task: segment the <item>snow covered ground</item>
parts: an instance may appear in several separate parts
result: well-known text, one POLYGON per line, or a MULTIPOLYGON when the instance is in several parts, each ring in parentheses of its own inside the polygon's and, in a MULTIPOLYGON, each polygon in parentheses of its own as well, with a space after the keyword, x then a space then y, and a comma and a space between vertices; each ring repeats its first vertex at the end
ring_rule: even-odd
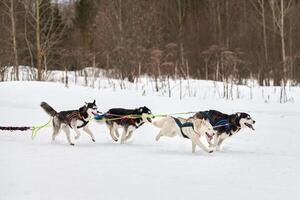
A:
MULTIPOLYGON (((246 98, 230 101, 212 97, 203 93, 213 90, 204 84, 199 88, 197 97, 187 97, 180 101, 177 94, 170 98, 149 93, 144 97, 141 90, 113 90, 109 88, 94 89, 87 87, 70 85, 69 89, 58 83, 32 82, 0 82, 0 126, 12 125, 10 126, 38 125, 48 121, 49 117, 39 107, 40 101, 46 101, 57 110, 65 110, 77 108, 83 105, 83 101, 91 101, 96 98, 99 110, 105 111, 113 107, 133 108, 146 105, 156 114, 215 109, 229 113, 240 111, 248 112, 256 121, 255 127, 256 131, 245 129, 235 136, 225 141, 223 151, 208 154, 200 149, 192 155, 190 141, 178 137, 174 138, 163 138, 157 143, 154 139, 159 130, 150 124, 146 124, 135 132, 132 139, 128 144, 122 145, 112 141, 105 126, 101 124, 92 123, 91 128, 96 138, 96 142, 92 143, 87 135, 83 133, 80 139, 75 141, 75 146, 68 145, 64 133, 59 134, 56 142, 51 142, 51 128, 46 128, 40 131, 35 140, 31 140, 30 132, 0 132, 0 200, 22 199, 39 200, 59 200, 70 199, 74 200, 103 199, 188 199, 245 200, 267 200, 298 199, 300 194, 300 129, 298 125, 300 114, 300 88, 292 88, 294 103, 278 104, 275 100, 265 104, 265 99, 261 98, 250 100, 246 98)), ((254 88, 253 93, 256 98, 261 95, 261 91, 254 88)), ((241 89, 246 95, 249 89, 241 89)))

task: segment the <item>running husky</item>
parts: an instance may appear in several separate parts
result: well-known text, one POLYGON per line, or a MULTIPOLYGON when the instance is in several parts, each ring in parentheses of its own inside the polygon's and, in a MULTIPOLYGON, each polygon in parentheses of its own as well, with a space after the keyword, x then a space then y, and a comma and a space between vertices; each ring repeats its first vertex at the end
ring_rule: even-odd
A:
POLYGON ((70 145, 74 145, 71 140, 70 137, 70 128, 71 128, 75 131, 77 135, 76 135, 75 139, 78 139, 80 137, 80 133, 78 129, 83 128, 83 131, 87 133, 91 137, 93 142, 95 142, 94 136, 88 127, 89 120, 95 115, 98 113, 96 104, 95 100, 91 103, 87 103, 83 106, 77 110, 62 111, 60 112, 55 111, 52 107, 45 102, 41 102, 41 106, 47 114, 53 117, 53 129, 52 140, 54 141, 56 136, 57 136, 62 128, 65 133, 68 141, 70 145))
POLYGON ((196 148, 196 145, 203 149, 205 151, 209 153, 212 153, 215 149, 205 146, 200 139, 203 136, 209 137, 207 139, 211 138, 214 134, 214 132, 213 128, 210 123, 206 120, 204 119, 200 119, 196 117, 191 117, 187 119, 179 117, 177 118, 169 116, 168 116, 159 121, 153 122, 154 126, 161 128, 160 131, 156 137, 156 141, 158 141, 162 135, 163 136, 173 137, 177 135, 181 136, 181 137, 190 139, 192 142, 192 153, 194 153, 196 148))
POLYGON ((146 122, 152 122, 151 117, 152 119, 152 113, 150 109, 145 106, 138 108, 134 109, 114 108, 111 109, 106 112, 103 116, 105 120, 106 125, 108 126, 109 130, 111 136, 114 141, 118 141, 119 135, 118 128, 123 128, 123 133, 121 137, 121 143, 125 143, 132 135, 132 133, 146 122))
POLYGON ((209 144, 210 142, 210 147, 216 148, 216 150, 220 150, 221 145, 226 138, 230 137, 238 132, 243 128, 247 128, 247 127, 253 130, 254 130, 253 125, 254 123, 255 125, 255 120, 253 120, 249 114, 243 112, 239 112, 229 115, 223 113, 215 110, 209 110, 207 111, 201 111, 195 114, 198 118, 208 119, 210 123, 213 127, 216 132, 214 139, 215 140, 208 140, 209 144))

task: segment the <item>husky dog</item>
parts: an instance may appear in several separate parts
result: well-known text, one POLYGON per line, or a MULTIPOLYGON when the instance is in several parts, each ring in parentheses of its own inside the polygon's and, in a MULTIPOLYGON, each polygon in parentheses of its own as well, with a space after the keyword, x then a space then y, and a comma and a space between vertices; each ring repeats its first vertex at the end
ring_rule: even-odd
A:
POLYGON ((121 138, 121 143, 125 143, 132 135, 133 131, 134 131, 141 126, 147 121, 151 123, 152 113, 150 109, 145 106, 136 109, 132 109, 114 108, 109 110, 104 114, 105 122, 109 129, 110 134, 112 138, 114 141, 118 141, 119 135, 118 128, 123 128, 123 132, 121 138))
POLYGON ((234 114, 228 115, 215 110, 208 110, 210 111, 206 111, 195 113, 197 114, 194 115, 200 118, 208 119, 211 124, 216 132, 215 137, 214 135, 214 140, 208 140, 210 144, 211 147, 215 147, 218 151, 219 150, 221 145, 225 139, 235 134, 241 130, 241 128, 246 128, 246 127, 250 128, 254 131, 253 124, 255 124, 255 120, 253 120, 249 114, 242 112, 238 112, 234 114))
POLYGON ((208 153, 213 153, 214 149, 206 146, 201 142, 200 138, 203 136, 208 136, 212 137, 214 135, 214 131, 212 126, 211 125, 208 120, 197 118, 197 116, 191 117, 187 119, 179 117, 177 118, 169 116, 168 116, 159 121, 153 122, 153 123, 156 127, 160 128, 160 131, 156 137, 156 141, 158 141, 162 135, 163 136, 173 137, 177 135, 181 136, 181 137, 190 139, 192 142, 192 151, 194 154, 196 147, 197 146, 198 146, 208 153))
POLYGON ((75 131, 77 135, 76 135, 75 139, 78 139, 80 137, 80 133, 78 129, 83 128, 83 131, 87 133, 91 138, 94 143, 95 141, 94 137, 88 126, 89 120, 95 115, 98 113, 97 108, 95 100, 91 103, 87 103, 83 106, 77 110, 62 111, 60 112, 55 111, 52 107, 45 102, 41 102, 41 106, 47 114, 53 117, 53 129, 52 140, 54 141, 56 136, 58 135, 61 129, 65 132, 68 141, 70 145, 74 145, 71 140, 70 137, 70 128, 71 128, 75 131))

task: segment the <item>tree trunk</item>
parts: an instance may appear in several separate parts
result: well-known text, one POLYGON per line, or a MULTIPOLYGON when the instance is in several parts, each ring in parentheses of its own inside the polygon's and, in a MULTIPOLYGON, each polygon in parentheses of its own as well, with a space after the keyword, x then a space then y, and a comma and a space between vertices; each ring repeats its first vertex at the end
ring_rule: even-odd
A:
POLYGON ((42 80, 42 72, 41 74, 42 66, 42 56, 41 52, 40 37, 40 0, 36 0, 35 2, 36 16, 36 20, 35 18, 36 24, 36 51, 37 67, 38 73, 37 80, 40 81, 42 80))
POLYGON ((266 0, 262 0, 261 3, 262 15, 263 31, 264 48, 265 62, 268 66, 268 53, 267 40, 266 27, 265 12, 265 8, 264 1, 266 0))
POLYGON ((284 31, 284 27, 285 29, 284 22, 284 9, 283 0, 281 0, 280 5, 281 12, 280 19, 280 31, 282 55, 283 69, 283 78, 281 91, 280 100, 281 103, 286 103, 287 101, 286 87, 287 81, 287 77, 286 60, 286 52, 285 48, 284 31))
POLYGON ((15 74, 16 80, 19 80, 19 71, 18 54, 17 48, 16 31, 15 24, 14 7, 14 0, 10 0, 11 4, 10 5, 10 14, 11 26, 12 34, 13 46, 14 58, 14 62, 15 74))

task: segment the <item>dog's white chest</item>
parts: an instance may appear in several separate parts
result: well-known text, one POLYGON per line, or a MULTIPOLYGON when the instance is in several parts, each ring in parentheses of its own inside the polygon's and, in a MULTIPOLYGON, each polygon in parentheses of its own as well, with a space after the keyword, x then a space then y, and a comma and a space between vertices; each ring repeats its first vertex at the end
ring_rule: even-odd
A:
POLYGON ((225 139, 231 136, 228 135, 230 134, 224 133, 223 132, 220 136, 219 135, 220 139, 225 139))

